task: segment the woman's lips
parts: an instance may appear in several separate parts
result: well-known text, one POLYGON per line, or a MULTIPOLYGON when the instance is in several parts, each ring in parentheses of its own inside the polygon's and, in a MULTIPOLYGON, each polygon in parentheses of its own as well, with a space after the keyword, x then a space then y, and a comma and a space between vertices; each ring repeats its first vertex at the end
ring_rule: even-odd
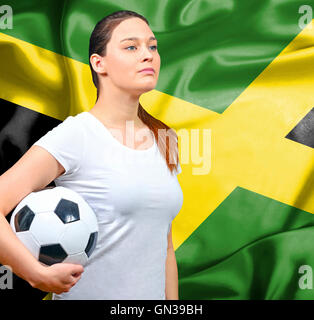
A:
POLYGON ((142 73, 154 74, 154 69, 150 68, 146 68, 140 71, 142 73))

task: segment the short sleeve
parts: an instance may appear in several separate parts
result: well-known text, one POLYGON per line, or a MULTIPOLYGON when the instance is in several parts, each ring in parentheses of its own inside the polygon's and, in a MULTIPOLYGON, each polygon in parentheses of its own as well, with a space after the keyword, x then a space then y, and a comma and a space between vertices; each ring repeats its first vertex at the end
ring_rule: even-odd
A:
POLYGON ((68 116, 65 120, 48 132, 33 144, 41 147, 45 149, 64 167, 65 171, 63 175, 67 175, 76 171, 77 171, 80 166, 82 158, 84 145, 84 139, 83 132, 78 123, 78 120, 72 116, 68 116))

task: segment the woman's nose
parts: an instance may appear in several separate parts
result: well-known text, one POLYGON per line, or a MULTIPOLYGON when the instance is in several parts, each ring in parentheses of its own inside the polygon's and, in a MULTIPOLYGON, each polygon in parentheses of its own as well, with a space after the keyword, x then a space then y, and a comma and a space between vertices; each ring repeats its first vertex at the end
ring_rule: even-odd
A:
POLYGON ((153 56, 152 52, 150 52, 149 48, 145 47, 144 46, 142 57, 143 59, 147 59, 152 60, 153 56))

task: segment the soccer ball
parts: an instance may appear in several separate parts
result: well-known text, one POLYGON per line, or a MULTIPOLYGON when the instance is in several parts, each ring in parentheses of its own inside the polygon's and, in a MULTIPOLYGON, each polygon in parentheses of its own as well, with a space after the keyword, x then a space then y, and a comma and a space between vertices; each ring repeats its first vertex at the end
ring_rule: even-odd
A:
POLYGON ((44 189, 37 192, 33 192, 28 195, 17 205, 12 214, 10 221, 10 225, 17 236, 34 256, 37 260, 46 265, 50 265, 63 262, 85 265, 95 248, 97 242, 98 232, 98 225, 96 215, 84 199, 76 192, 68 188, 59 186, 57 187, 44 189))

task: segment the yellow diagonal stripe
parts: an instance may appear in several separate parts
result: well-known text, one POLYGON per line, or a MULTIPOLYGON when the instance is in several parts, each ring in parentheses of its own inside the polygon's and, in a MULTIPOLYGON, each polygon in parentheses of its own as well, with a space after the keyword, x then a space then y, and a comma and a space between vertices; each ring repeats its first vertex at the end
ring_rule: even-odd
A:
MULTIPOLYGON (((178 177, 184 193, 184 203, 180 214, 175 218, 173 226, 174 242, 175 249, 179 247, 184 241, 217 207, 230 193, 235 188, 239 186, 276 200, 309 212, 314 213, 314 201, 313 186, 307 181, 313 181, 314 152, 312 148, 284 138, 294 127, 314 106, 314 97, 313 93, 314 83, 314 28, 309 24, 220 116, 209 111, 204 111, 202 116, 199 108, 176 98, 172 98, 171 103, 166 104, 167 115, 161 114, 163 120, 176 129, 186 127, 190 129, 195 128, 212 128, 212 165, 210 173, 204 176, 197 176, 192 174, 193 164, 182 165, 183 174, 178 177)), ((152 106, 155 100, 154 95, 144 95, 145 106, 152 106)), ((159 108, 163 110, 164 106, 161 102, 159 108)))

